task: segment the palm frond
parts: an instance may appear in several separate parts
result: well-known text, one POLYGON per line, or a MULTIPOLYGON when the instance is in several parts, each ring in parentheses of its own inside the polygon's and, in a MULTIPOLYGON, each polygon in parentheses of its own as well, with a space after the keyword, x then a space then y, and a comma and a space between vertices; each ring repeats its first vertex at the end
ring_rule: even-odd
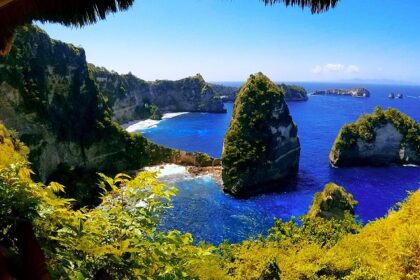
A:
POLYGON ((38 20, 42 22, 49 22, 58 23, 66 25, 81 26, 94 23, 101 19, 105 19, 108 14, 127 9, 134 3, 134 0, 0 0, 0 55, 6 55, 11 47, 14 35, 14 31, 17 26, 32 22, 32 20, 38 20))
MULTIPOLYGON (((11 47, 14 35, 14 31, 17 26, 32 22, 32 20, 38 20, 42 22, 51 22, 74 26, 81 26, 94 23, 101 19, 105 19, 108 14, 127 9, 132 6, 135 0, 0 0, 0 55, 7 54, 11 47)), ((336 6, 339 0, 259 0, 269 5, 281 3, 287 6, 298 6, 302 8, 310 8, 313 13, 320 13, 336 6)))
POLYGON ((306 8, 310 8, 312 13, 319 13, 324 12, 330 9, 330 8, 334 8, 340 0, 260 0, 262 1, 267 5, 271 5, 279 3, 283 4, 287 6, 298 6, 302 8, 302 9, 306 8))

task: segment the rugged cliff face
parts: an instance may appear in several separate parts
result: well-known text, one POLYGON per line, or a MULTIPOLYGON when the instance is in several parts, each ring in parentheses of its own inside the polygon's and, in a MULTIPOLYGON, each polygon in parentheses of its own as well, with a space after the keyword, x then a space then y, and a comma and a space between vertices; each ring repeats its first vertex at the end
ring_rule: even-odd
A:
POLYGON ((282 90, 261 73, 251 76, 242 88, 235 102, 233 114, 229 129, 225 137, 222 159, 224 191, 236 196, 246 196, 261 192, 275 185, 277 190, 281 190, 282 186, 279 182, 297 173, 300 153, 300 144, 297 135, 297 128, 290 115, 282 90))
POLYGON ((71 45, 50 39, 48 35, 37 27, 25 26, 18 30, 14 46, 9 55, 0 59, 0 118, 8 128, 16 130, 22 139, 31 149, 30 160, 39 175, 44 181, 58 168, 82 166, 87 169, 104 170, 125 170, 171 156, 172 151, 151 143, 141 136, 131 136, 110 120, 111 111, 89 75, 84 50, 71 45), (162 157, 157 153, 162 151, 162 157))
POLYGON ((367 89, 363 88, 355 88, 351 89, 332 89, 317 91, 314 92, 313 95, 334 95, 343 96, 362 97, 366 97, 364 98, 370 97, 370 93, 367 89))
POLYGON ((184 111, 193 112, 211 112, 222 113, 226 112, 222 100, 216 98, 213 90, 204 80, 202 76, 198 74, 195 76, 176 81, 167 81, 167 80, 151 82, 147 82, 138 78, 131 74, 121 75, 115 72, 111 72, 105 69, 89 65, 90 70, 101 90, 107 98, 108 102, 114 113, 113 120, 122 123, 138 119, 155 118, 159 118, 161 112, 180 112, 184 111))
POLYGON ((333 165, 338 166, 373 165, 385 165, 393 163, 401 164, 405 163, 420 164, 420 126, 417 122, 395 109, 391 108, 383 111, 380 107, 376 107, 374 114, 361 116, 355 123, 345 125, 340 131, 337 137, 330 153, 330 160, 333 165))
MULTIPOLYGON (((28 145, 31 151, 29 159, 41 180, 46 181, 52 176, 56 180, 61 180, 64 175, 68 184, 79 181, 83 173, 93 174, 98 171, 109 173, 138 169, 144 166, 166 162, 182 163, 185 159, 198 165, 205 162, 211 165, 211 160, 203 155, 189 154, 163 147, 150 142, 141 135, 131 135, 111 120, 112 111, 89 74, 84 51, 71 45, 50 39, 48 35, 37 27, 27 26, 18 29, 14 45, 9 55, 0 59, 0 119, 8 128, 16 131, 24 143, 28 145)), ((137 82, 134 77, 130 77, 129 83, 137 82)))

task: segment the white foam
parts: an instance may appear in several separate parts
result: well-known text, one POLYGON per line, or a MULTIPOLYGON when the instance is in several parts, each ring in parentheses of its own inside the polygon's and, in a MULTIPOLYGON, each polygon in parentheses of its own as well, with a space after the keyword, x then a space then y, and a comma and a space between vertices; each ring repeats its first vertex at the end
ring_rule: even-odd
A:
POLYGON ((158 172, 157 178, 158 177, 159 178, 177 175, 187 176, 186 175, 190 176, 189 175, 189 171, 188 173, 187 167, 174 164, 162 164, 164 165, 160 165, 148 167, 145 168, 146 171, 154 172, 158 172))
MULTIPOLYGON (((161 120, 154 120, 149 119, 145 120, 138 121, 132 121, 128 123, 121 125, 129 132, 134 132, 143 130, 156 127, 161 121, 161 120)), ((188 114, 188 112, 179 112, 175 113, 167 113, 162 116, 162 120, 166 119, 169 119, 177 117, 181 115, 188 114)))
POLYGON ((176 117, 182 115, 190 113, 188 112, 178 112, 176 113, 167 113, 163 115, 162 119, 168 119, 176 117))
POLYGON ((405 164, 402 166, 407 167, 420 167, 418 165, 412 164, 405 164))
POLYGON ((157 125, 160 121, 159 120, 155 120, 147 119, 149 120, 137 121, 139 122, 129 123, 122 126, 125 127, 126 131, 131 132, 139 131, 150 128, 156 127, 157 125))

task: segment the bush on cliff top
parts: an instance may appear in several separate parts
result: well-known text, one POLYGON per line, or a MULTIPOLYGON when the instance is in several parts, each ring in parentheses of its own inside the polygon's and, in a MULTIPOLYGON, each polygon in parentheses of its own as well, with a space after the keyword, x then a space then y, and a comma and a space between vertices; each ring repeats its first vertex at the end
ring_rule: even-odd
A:
POLYGON ((367 114, 363 115, 354 123, 344 125, 341 129, 333 145, 333 152, 336 152, 344 148, 348 148, 356 145, 358 139, 369 142, 373 142, 375 139, 375 128, 381 125, 385 125, 387 122, 393 124, 397 130, 403 135, 402 146, 406 146, 409 145, 413 147, 417 153, 420 153, 420 124, 408 116, 393 108, 389 108, 383 111, 378 105, 373 114, 367 114))
POLYGON ((320 217, 328 219, 334 218, 338 219, 342 219, 347 211, 351 214, 354 214, 354 209, 357 204, 352 195, 346 192, 344 188, 333 183, 328 183, 325 187, 323 191, 315 194, 313 202, 308 214, 308 216, 313 217, 320 217))

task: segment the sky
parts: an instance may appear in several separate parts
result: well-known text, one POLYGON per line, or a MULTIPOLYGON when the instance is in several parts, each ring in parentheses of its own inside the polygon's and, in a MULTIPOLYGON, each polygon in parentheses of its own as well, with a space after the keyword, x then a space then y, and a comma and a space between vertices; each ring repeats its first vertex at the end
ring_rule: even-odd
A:
POLYGON ((169 79, 178 79, 201 73, 207 81, 245 81, 250 74, 261 71, 275 81, 345 81, 358 79, 369 80, 390 80, 405 83, 420 83, 420 4, 418 0, 341 0, 336 8, 318 15, 312 15, 309 11, 280 5, 266 6, 258 0, 136 0, 134 6, 127 11, 109 15, 106 20, 80 28, 65 27, 57 24, 39 24, 51 37, 85 48, 88 62, 122 73, 130 72, 144 80, 169 79))

